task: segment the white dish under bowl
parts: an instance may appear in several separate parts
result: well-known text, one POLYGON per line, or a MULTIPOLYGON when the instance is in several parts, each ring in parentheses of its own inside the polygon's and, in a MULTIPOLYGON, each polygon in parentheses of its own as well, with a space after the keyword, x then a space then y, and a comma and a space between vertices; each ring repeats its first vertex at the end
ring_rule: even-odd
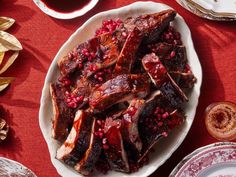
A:
MULTIPOLYGON (((170 7, 164 4, 151 2, 137 2, 124 7, 100 13, 92 17, 79 28, 77 30, 63 45, 55 57, 48 71, 42 93, 39 115, 39 121, 40 127, 49 149, 52 163, 62 177, 77 177, 82 176, 74 170, 55 158, 56 152, 60 145, 57 141, 52 138, 51 133, 53 112, 52 108, 51 97, 49 91, 49 84, 57 79, 59 75, 59 70, 57 66, 57 60, 64 56, 78 44, 83 42, 94 36, 95 30, 101 26, 103 20, 111 18, 115 19, 118 18, 124 19, 131 16, 136 16, 142 14, 153 13, 161 11, 166 9, 170 9, 170 7)), ((190 66, 197 80, 197 81, 189 97, 189 101, 184 108, 187 117, 185 123, 180 127, 176 129, 166 138, 161 139, 155 148, 155 152, 151 155, 149 164, 138 170, 140 171, 131 174, 127 174, 113 171, 110 171, 107 175, 99 174, 95 174, 96 177, 110 177, 108 176, 117 177, 146 177, 152 173, 165 162, 180 145, 185 138, 191 126, 194 119, 200 93, 200 88, 202 81, 202 71, 200 63, 194 48, 189 28, 180 15, 177 15, 172 24, 182 35, 182 40, 186 48, 190 66)))
POLYGON ((50 16, 58 19, 72 19, 83 15, 89 11, 97 4, 99 0, 92 0, 86 5, 81 9, 76 10, 72 12, 66 13, 59 12, 52 9, 48 7, 47 6, 45 3, 40 0, 33 0, 34 2, 38 7, 41 11, 50 16))
POLYGON ((236 16, 236 0, 191 0, 194 2, 198 4, 204 8, 210 10, 211 10, 217 13, 235 13, 236 16))

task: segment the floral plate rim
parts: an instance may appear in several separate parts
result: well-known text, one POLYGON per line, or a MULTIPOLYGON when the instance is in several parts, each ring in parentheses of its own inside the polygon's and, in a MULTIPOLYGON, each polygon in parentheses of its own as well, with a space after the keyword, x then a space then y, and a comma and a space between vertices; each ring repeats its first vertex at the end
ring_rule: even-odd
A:
POLYGON ((195 150, 191 153, 184 157, 172 171, 169 177, 185 177, 183 173, 187 171, 188 172, 192 172, 192 176, 190 177, 196 177, 204 171, 206 171, 212 164, 212 166, 217 164, 217 163, 221 164, 228 162, 234 162, 236 165, 236 143, 232 142, 219 142, 211 144, 199 148, 195 150), (223 156, 221 160, 220 158, 216 156, 212 156, 212 154, 217 153, 219 153, 226 149, 230 149, 235 151, 235 158, 229 158, 231 157, 226 155, 228 154, 221 154, 219 155, 223 156), (197 161, 198 161, 199 160, 198 166, 200 163, 202 168, 195 168, 194 165, 196 165, 192 162, 197 161), (204 160, 207 159, 207 162, 205 163, 204 164, 204 160), (209 157, 214 158, 216 159, 209 159, 209 157), (203 156, 207 154, 207 158, 203 156), (216 160, 215 161, 215 162, 212 161, 216 160), (194 168, 194 170, 191 169, 194 168))

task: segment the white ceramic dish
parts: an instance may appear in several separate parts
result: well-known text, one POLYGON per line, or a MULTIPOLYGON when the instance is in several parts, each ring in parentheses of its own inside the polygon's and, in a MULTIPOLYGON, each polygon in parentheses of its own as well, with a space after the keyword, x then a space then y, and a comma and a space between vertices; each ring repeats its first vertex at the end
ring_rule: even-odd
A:
POLYGON ((176 167, 172 172, 169 177, 236 177, 236 143, 230 142, 219 142, 221 143, 217 143, 202 147, 196 150, 190 154, 185 157, 176 167))
POLYGON ((186 9, 195 14, 201 17, 206 18, 211 20, 224 21, 232 21, 236 20, 236 0, 226 0, 228 1, 222 0, 176 0, 178 3, 186 9))
MULTIPOLYGON (((64 56, 79 43, 83 42, 95 35, 94 34, 96 29, 101 26, 103 20, 109 18, 119 18, 123 19, 127 17, 156 12, 171 8, 168 6, 163 4, 151 2, 137 2, 130 5, 117 9, 111 10, 97 14, 91 18, 80 27, 65 43, 61 48, 55 57, 48 71, 42 93, 39 115, 39 122, 41 130, 48 146, 52 162, 60 175, 64 177, 76 177, 81 176, 76 172, 67 166, 62 162, 55 159, 56 150, 59 148, 59 144, 51 136, 51 130, 52 124, 51 119, 53 115, 51 99, 49 91, 49 84, 55 81, 59 75, 59 70, 56 63, 58 59, 64 56)), ((99 174, 99 176, 126 177, 142 177, 150 175, 152 173, 168 159, 171 155, 180 145, 186 136, 192 124, 198 103, 198 98, 200 94, 200 88, 202 81, 202 70, 192 42, 190 30, 181 16, 177 15, 177 16, 172 24, 182 35, 182 39, 187 51, 187 56, 189 60, 189 64, 194 74, 197 78, 197 82, 189 96, 189 101, 184 108, 186 113, 187 118, 185 124, 180 127, 170 134, 168 138, 160 140, 160 141, 156 147, 156 151, 151 156, 150 163, 139 170, 138 172, 130 174, 126 174, 113 171, 110 172, 106 175, 99 174)), ((99 177, 97 173, 95 177, 99 177)))
POLYGON ((194 2, 198 4, 206 9, 211 10, 217 13, 235 13, 236 15, 236 0, 191 0, 194 2))
POLYGON ((0 176, 3 177, 14 177, 12 176, 18 177, 22 176, 33 177, 37 177, 32 171, 23 165, 18 162, 2 157, 0 157, 0 176))
POLYGON ((46 14, 52 17, 59 19, 72 19, 83 15, 89 11, 97 4, 99 0, 92 0, 85 6, 81 9, 68 13, 65 13, 59 12, 47 7, 44 2, 43 2, 40 0, 33 0, 35 4, 39 7, 39 9, 45 13, 46 14))

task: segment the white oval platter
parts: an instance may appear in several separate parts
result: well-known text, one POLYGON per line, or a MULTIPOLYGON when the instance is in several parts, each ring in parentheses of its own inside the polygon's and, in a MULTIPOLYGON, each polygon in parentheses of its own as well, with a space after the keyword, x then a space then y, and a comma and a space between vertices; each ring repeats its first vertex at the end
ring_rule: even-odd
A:
MULTIPOLYGON (((59 70, 57 66, 57 60, 64 56, 78 44, 83 42, 94 36, 95 30, 96 29, 101 26, 103 20, 111 18, 115 19, 118 18, 124 19, 131 16, 136 16, 141 14, 154 13, 167 9, 172 8, 164 4, 149 2, 137 2, 121 8, 102 12, 92 17, 88 20, 79 28, 69 38, 60 49, 52 62, 47 74, 42 92, 39 114, 39 124, 44 137, 47 143, 53 165, 54 165, 60 175, 64 177, 77 177, 82 176, 71 168, 55 158, 56 151, 60 145, 58 142, 51 137, 51 132, 52 124, 51 119, 53 116, 51 97, 49 91, 49 84, 57 79, 59 75, 59 70)), ((100 174, 96 174, 96 177, 108 176, 117 177, 144 177, 149 175, 152 173, 165 162, 180 145, 185 138, 191 126, 194 119, 200 93, 200 89, 202 81, 202 71, 200 63, 194 48, 189 28, 181 16, 177 14, 177 16, 172 24, 182 35, 182 40, 186 48, 190 66, 197 80, 197 81, 189 97, 189 101, 184 108, 187 117, 185 123, 180 127, 176 129, 165 139, 161 139, 155 148, 155 152, 151 155, 149 164, 140 169, 137 173, 127 174, 112 171, 106 175, 100 174)))

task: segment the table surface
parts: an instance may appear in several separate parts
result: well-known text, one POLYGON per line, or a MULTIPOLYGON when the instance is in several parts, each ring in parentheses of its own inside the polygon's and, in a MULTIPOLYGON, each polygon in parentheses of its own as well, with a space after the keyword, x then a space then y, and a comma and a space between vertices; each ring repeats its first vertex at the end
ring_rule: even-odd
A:
MULTIPOLYGON (((0 0, 0 16, 7 16, 15 19, 16 23, 8 32, 14 34, 22 43, 24 50, 21 51, 17 60, 9 70, 2 75, 15 77, 16 79, 7 90, 0 93, 0 110, 1 114, 7 121, 11 127, 8 139, 4 143, 0 144, 0 156, 6 157, 18 161, 22 163, 31 169, 40 177, 54 177, 59 176, 55 169, 51 163, 48 150, 39 127, 38 118, 38 114, 40 103, 41 92, 46 74, 51 62, 59 49, 69 36, 89 18, 99 12, 127 5, 136 1, 132 0, 101 0, 94 9, 82 17, 71 20, 57 20, 46 15, 39 10, 32 1, 26 0, 0 0)), ((205 128, 203 115, 205 107, 212 102, 226 100, 236 102, 236 83, 235 79, 236 75, 236 22, 216 22, 203 19, 192 14, 184 9, 172 0, 154 1, 165 3, 175 9, 184 18, 192 33, 193 41, 203 69, 203 82, 201 90, 201 94, 196 116, 191 129, 183 143, 175 152, 170 159, 155 172, 152 177, 156 176, 167 177, 172 170, 184 156, 188 154, 197 148, 217 141, 209 136, 205 128)))

